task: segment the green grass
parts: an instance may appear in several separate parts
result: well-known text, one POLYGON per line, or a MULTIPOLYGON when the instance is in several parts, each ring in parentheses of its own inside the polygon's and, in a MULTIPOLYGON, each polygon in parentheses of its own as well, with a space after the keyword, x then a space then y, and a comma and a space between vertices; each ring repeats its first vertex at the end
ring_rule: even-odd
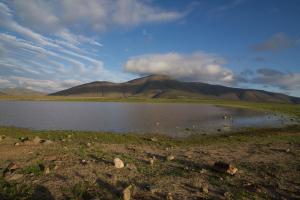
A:
POLYGON ((82 146, 78 154, 84 154, 86 150, 84 143, 91 142, 95 142, 103 144, 131 144, 154 145, 162 148, 176 146, 191 146, 217 144, 232 144, 245 142, 246 143, 250 141, 259 144, 266 144, 270 142, 290 142, 300 144, 300 135, 281 134, 284 133, 295 133, 300 132, 300 125, 294 125, 281 128, 250 128, 237 132, 223 134, 207 135, 192 135, 185 138, 173 138, 162 135, 156 135, 158 142, 151 141, 151 135, 126 134, 121 134, 105 132, 72 131, 46 131, 42 130, 40 131, 21 128, 9 127, 0 127, 0 135, 5 135, 17 139, 21 137, 28 137, 31 139, 38 136, 44 139, 49 139, 53 141, 61 141, 61 139, 71 139, 71 142, 65 141, 66 145, 75 143, 78 148, 78 144, 82 146))
POLYGON ((1 177, 0 178, 0 199, 3 200, 21 200, 30 199, 30 195, 31 197, 33 193, 33 189, 31 186, 24 184, 18 184, 14 182, 10 182, 10 183, 6 181, 1 177))

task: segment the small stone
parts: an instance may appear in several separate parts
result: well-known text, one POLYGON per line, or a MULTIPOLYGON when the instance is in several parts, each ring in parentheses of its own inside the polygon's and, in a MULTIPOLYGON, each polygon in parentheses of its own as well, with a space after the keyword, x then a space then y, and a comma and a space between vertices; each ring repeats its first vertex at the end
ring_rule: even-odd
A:
POLYGON ((8 173, 12 173, 16 170, 20 168, 19 167, 16 163, 12 162, 6 167, 6 168, 3 172, 3 176, 7 175, 5 174, 8 173))
POLYGON ((28 141, 30 139, 27 137, 21 137, 18 139, 22 142, 28 141))
POLYGON ((85 160, 83 159, 79 161, 81 162, 80 163, 83 165, 85 165, 89 163, 85 160))
POLYGON ((172 193, 168 193, 166 199, 169 200, 173 200, 172 193))
POLYGON ((155 160, 155 157, 154 159, 153 157, 149 159, 150 166, 151 165, 153 165, 155 160))
POLYGON ((71 135, 66 136, 69 138, 70 138, 73 136, 71 135))
POLYGON ((91 147, 92 145, 92 144, 88 142, 86 145, 87 147, 91 147))
POLYGON ((156 142, 158 142, 158 139, 156 137, 152 137, 151 140, 151 141, 156 142))
POLYGON ((174 160, 176 158, 172 155, 168 155, 170 156, 167 156, 167 160, 170 161, 174 160))
POLYGON ((14 146, 20 146, 20 144, 21 143, 18 142, 14 143, 14 146))
POLYGON ((201 169, 200 173, 203 174, 207 173, 207 170, 205 169, 201 169))
POLYGON ((130 200, 131 198, 131 191, 132 185, 129 185, 129 186, 125 188, 122 192, 123 198, 123 200, 130 200))
POLYGON ((290 149, 286 149, 286 152, 289 153, 290 151, 290 149))
POLYGON ((223 173, 227 173, 231 175, 234 175, 238 170, 237 168, 232 165, 232 164, 221 161, 219 161, 214 164, 214 168, 215 170, 223 173))
POLYGON ((42 144, 47 145, 52 144, 54 143, 50 140, 46 140, 42 142, 44 143, 42 144))
POLYGON ((114 161, 114 166, 119 169, 119 168, 123 168, 124 166, 124 164, 122 160, 118 158, 115 158, 114 161))
POLYGON ((52 162, 58 159, 57 158, 57 157, 53 155, 54 156, 48 156, 44 158, 45 161, 49 161, 52 162))
POLYGON ((45 175, 46 174, 49 174, 50 172, 50 168, 48 167, 47 166, 44 170, 45 175))
POLYGON ((208 194, 209 192, 208 185, 204 183, 203 185, 202 183, 201 189, 203 193, 208 194))

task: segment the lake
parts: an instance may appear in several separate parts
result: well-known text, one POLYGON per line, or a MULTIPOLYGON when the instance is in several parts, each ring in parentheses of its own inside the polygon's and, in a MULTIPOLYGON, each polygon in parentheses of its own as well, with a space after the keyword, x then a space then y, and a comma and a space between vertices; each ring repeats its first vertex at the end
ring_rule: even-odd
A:
POLYGON ((288 118, 268 113, 244 109, 197 104, 169 104, 163 103, 159 104, 143 103, 127 103, 105 102, 80 102, 18 101, 0 101, 0 126, 11 126, 22 127, 40 130, 76 130, 99 131, 109 131, 123 133, 131 132, 136 133, 159 133, 174 136, 183 136, 191 134, 209 134, 228 131, 248 127, 279 127, 289 123, 288 118))

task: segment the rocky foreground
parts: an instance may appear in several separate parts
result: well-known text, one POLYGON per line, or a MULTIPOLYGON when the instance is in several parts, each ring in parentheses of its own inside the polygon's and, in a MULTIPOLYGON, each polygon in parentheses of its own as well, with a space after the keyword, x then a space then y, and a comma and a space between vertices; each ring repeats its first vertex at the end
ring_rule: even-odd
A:
POLYGON ((195 136, 184 139, 173 139, 161 136, 118 135, 107 133, 97 133, 62 131, 32 131, 23 129, 0 127, 0 200, 13 199, 107 199, 223 199, 300 199, 300 130, 299 125, 282 129, 247 130, 243 132, 226 135, 210 136, 195 136))

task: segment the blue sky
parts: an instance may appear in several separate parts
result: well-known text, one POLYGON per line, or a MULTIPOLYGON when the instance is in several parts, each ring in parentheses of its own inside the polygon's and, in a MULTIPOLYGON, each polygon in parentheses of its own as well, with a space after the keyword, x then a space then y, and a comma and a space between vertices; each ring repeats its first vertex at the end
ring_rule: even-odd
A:
POLYGON ((99 80, 122 82, 141 76, 152 74, 165 74, 184 81, 197 81, 236 87, 260 89, 300 96, 300 2, 296 0, 283 1, 279 0, 193 0, 189 1, 175 0, 91 0, 87 1, 81 0, 0 0, 0 87, 25 87, 41 91, 52 92, 83 83, 99 80))

